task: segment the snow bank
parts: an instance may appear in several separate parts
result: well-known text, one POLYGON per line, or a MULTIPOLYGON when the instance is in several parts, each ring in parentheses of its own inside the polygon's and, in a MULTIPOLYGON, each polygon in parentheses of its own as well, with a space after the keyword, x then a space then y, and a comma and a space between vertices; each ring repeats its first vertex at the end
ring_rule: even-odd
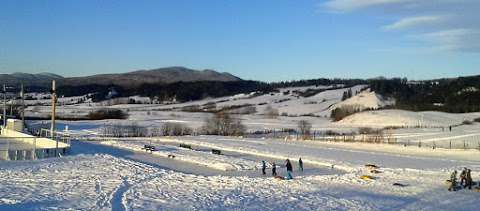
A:
POLYGON ((343 106, 348 106, 360 109, 360 110, 371 109, 377 109, 390 105, 394 104, 394 101, 390 100, 386 100, 381 96, 375 93, 368 90, 366 90, 354 96, 336 104, 331 108, 331 110, 342 107, 343 106))
POLYGON ((475 118, 480 117, 480 113, 457 114, 431 111, 425 112, 416 112, 401 110, 377 110, 375 111, 367 111, 354 114, 343 119, 337 123, 337 125, 362 127, 366 126, 375 127, 385 127, 389 126, 406 127, 447 127, 451 125, 456 125, 460 124, 465 120, 471 120, 475 118))
MULTIPOLYGON (((155 145, 156 151, 152 152, 152 155, 157 156, 165 157, 206 166, 215 169, 224 171, 243 170, 251 170, 256 169, 257 162, 252 161, 239 158, 225 156, 212 154, 208 152, 198 151, 191 150, 173 146, 161 145, 155 145)), ((149 144, 149 142, 143 142, 138 140, 136 141, 104 141, 100 142, 101 144, 139 152, 145 152, 143 148, 144 146, 149 144)))

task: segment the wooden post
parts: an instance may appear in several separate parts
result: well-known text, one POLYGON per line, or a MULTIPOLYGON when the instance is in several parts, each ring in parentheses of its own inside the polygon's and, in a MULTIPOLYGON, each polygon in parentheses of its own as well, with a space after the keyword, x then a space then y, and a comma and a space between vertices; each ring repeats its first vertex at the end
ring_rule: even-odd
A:
POLYGON ((55 124, 56 106, 56 87, 55 80, 53 80, 52 83, 51 97, 52 103, 51 123, 50 134, 53 139, 54 136, 55 128, 55 124))
POLYGON ((3 117, 2 115, 3 121, 3 127, 6 128, 6 101, 7 103, 6 96, 6 86, 4 83, 3 88, 3 117))
POLYGON ((22 82, 21 86, 21 90, 20 94, 21 96, 22 110, 21 114, 22 126, 22 133, 25 129, 25 109, 24 92, 24 86, 22 82))

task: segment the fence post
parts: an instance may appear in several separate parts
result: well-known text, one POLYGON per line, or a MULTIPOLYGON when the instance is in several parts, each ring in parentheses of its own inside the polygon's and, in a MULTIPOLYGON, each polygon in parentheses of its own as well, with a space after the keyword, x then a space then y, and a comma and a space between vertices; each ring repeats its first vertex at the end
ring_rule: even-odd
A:
POLYGON ((421 141, 419 141, 419 143, 418 147, 421 148, 421 141))
POLYGON ((452 149, 452 143, 450 139, 449 144, 449 148, 452 149))
POLYGON ((463 143, 464 141, 464 150, 466 150, 466 143, 464 139, 463 143))

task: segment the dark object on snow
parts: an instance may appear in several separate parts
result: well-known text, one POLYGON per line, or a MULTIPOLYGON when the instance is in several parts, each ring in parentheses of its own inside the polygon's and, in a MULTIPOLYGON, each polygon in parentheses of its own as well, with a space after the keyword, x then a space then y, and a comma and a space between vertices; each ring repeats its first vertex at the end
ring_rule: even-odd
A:
POLYGON ((369 171, 371 172, 369 173, 377 174, 382 173, 382 172, 375 169, 373 169, 369 171))
POLYGON ((155 146, 149 145, 143 145, 145 146, 141 149, 143 149, 147 151, 156 151, 155 146))
POLYGON ((221 150, 213 149, 211 150, 212 154, 221 155, 221 150))
POLYGON ((393 183, 393 186, 405 187, 409 186, 407 184, 397 183, 393 183))
POLYGON ((264 161, 262 161, 262 174, 265 175, 266 175, 266 162, 264 161))
POLYGON ((293 168, 291 163, 289 159, 286 160, 286 165, 287 171, 293 171, 293 168))
POLYGON ((287 179, 293 179, 292 173, 293 169, 292 165, 289 159, 286 160, 287 175, 287 179))
POLYGON ((272 165, 272 176, 277 176, 276 168, 276 164, 274 162, 272 165))
POLYGON ((450 191, 456 191, 457 180, 456 182, 457 171, 455 170, 456 171, 452 172, 450 180, 448 180, 446 181, 450 183, 450 185, 448 189, 450 191))
POLYGON ((466 182, 464 186, 464 188, 469 187, 467 188, 471 190, 473 181, 472 180, 471 173, 471 169, 468 169, 466 173, 466 182))
POLYGON ((303 162, 301 158, 299 158, 299 167, 300 171, 304 172, 303 171, 303 162))
POLYGON ((168 158, 170 158, 174 159, 175 157, 175 155, 170 154, 169 153, 168 158))
POLYGON ((184 144, 180 144, 180 147, 183 148, 192 149, 191 145, 184 144))
POLYGON ((465 185, 466 187, 467 183, 467 179, 466 176, 467 172, 467 168, 465 166, 464 169, 461 171, 460 176, 460 186, 464 186, 465 185))
POLYGON ((379 168, 379 166, 372 164, 366 164, 365 167, 375 169, 379 168))

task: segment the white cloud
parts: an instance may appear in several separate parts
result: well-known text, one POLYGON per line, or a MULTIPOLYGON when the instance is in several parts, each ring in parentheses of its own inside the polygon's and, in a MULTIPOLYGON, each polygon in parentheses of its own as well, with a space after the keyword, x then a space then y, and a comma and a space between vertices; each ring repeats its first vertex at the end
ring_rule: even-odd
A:
POLYGON ((329 9, 336 11, 350 11, 367 8, 369 7, 382 5, 395 4, 409 2, 412 0, 330 0, 332 1, 328 1, 323 5, 329 9))
POLYGON ((418 27, 428 26, 440 24, 444 22, 449 19, 447 16, 418 16, 414 17, 407 17, 399 20, 389 25, 382 27, 386 30, 397 30, 408 29, 418 27))
POLYGON ((459 51, 476 52, 480 52, 480 30, 476 29, 459 28, 457 29, 452 29, 421 34, 414 36, 419 39, 423 40, 432 44, 438 48, 444 50, 459 51))
POLYGON ((420 41, 418 47, 429 47, 433 49, 439 49, 451 51, 474 52, 480 53, 480 13, 480 0, 328 0, 321 6, 329 11, 341 12, 345 15, 359 11, 363 11, 361 15, 371 15, 381 17, 376 20, 395 20, 378 27, 385 31, 394 32, 401 36, 407 35, 407 38, 413 38, 417 41, 420 41))

